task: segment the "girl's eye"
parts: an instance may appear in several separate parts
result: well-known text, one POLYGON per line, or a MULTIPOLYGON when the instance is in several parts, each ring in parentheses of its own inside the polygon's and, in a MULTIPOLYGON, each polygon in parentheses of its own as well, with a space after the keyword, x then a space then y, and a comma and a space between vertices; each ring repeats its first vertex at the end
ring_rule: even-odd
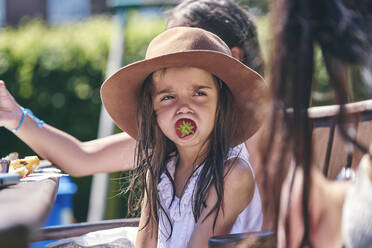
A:
POLYGON ((167 95, 163 97, 160 99, 162 101, 169 100, 173 98, 173 96, 167 95))
POLYGON ((205 95, 207 94, 202 91, 198 91, 194 94, 197 96, 207 96, 205 95))

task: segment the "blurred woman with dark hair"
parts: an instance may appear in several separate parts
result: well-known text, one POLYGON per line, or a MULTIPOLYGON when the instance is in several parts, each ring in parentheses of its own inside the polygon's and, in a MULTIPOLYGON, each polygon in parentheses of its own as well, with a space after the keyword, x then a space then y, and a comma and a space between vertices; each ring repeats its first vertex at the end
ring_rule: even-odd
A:
POLYGON ((279 0, 272 3, 272 20, 274 44, 270 69, 270 79, 273 95, 273 110, 268 134, 266 138, 262 160, 266 183, 264 196, 271 199, 273 204, 269 210, 278 227, 278 247, 340 247, 344 244, 348 247, 370 247, 372 243, 372 208, 367 205, 372 203, 371 169, 370 154, 367 148, 361 145, 351 136, 352 130, 345 127, 345 105, 348 96, 347 87, 348 82, 347 71, 349 65, 358 65, 366 70, 371 70, 372 26, 372 5, 370 1, 325 0, 279 0), (336 100, 340 105, 338 123, 343 137, 355 147, 367 154, 361 161, 356 179, 353 183, 328 181, 317 168, 312 157, 312 140, 309 116, 307 110, 310 105, 311 90, 313 86, 314 62, 314 48, 316 44, 320 47, 331 84, 335 90, 336 100))

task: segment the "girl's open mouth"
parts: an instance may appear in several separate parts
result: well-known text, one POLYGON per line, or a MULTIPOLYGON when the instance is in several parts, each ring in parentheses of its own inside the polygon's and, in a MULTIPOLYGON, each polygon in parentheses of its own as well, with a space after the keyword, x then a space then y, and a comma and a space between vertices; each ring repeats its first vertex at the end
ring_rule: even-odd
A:
POLYGON ((195 133, 197 129, 196 123, 192 120, 187 118, 182 118, 177 121, 175 125, 176 133, 177 134, 179 138, 183 138, 187 136, 191 135, 195 133))

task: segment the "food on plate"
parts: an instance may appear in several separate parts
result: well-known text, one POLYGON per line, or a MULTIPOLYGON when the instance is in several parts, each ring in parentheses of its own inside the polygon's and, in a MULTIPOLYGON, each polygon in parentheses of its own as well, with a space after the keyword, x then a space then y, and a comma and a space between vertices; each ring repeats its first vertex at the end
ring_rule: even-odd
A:
POLYGON ((28 174, 30 174, 27 168, 25 167, 16 168, 12 167, 9 167, 9 172, 7 173, 12 174, 18 174, 21 178, 25 178, 28 174))
POLYGON ((10 160, 9 170, 8 173, 13 174, 17 174, 22 178, 23 178, 30 174, 39 166, 40 162, 39 158, 36 156, 26 156, 25 158, 21 159, 18 158, 18 153, 11 153, 6 157, 2 159, 10 160))
POLYGON ((19 154, 17 152, 13 152, 9 154, 5 157, 1 159, 6 160, 12 161, 15 160, 19 158, 19 154))

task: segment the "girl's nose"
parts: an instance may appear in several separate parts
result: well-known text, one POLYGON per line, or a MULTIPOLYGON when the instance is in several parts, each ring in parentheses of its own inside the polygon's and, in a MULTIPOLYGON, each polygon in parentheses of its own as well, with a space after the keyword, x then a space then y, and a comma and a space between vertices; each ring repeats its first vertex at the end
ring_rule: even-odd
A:
POLYGON ((193 113, 193 110, 186 104, 182 104, 177 110, 177 114, 188 114, 193 113))

